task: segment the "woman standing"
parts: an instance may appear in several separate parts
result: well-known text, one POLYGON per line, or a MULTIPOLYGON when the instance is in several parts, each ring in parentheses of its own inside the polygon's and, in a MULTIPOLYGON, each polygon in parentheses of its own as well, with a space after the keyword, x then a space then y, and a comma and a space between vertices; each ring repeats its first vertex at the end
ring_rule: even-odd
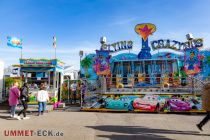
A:
POLYGON ((29 102, 29 94, 28 96, 29 93, 28 84, 26 83, 25 82, 21 89, 20 98, 21 103, 23 107, 23 108, 18 114, 18 115, 17 119, 20 120, 20 115, 23 113, 24 118, 22 119, 29 119, 29 117, 26 117, 26 113, 28 106, 27 102, 29 102))
POLYGON ((207 114, 203 120, 198 124, 197 125, 198 129, 202 131, 203 131, 202 128, 210 119, 210 83, 208 83, 204 85, 203 90, 202 101, 203 109, 207 111, 207 114))
POLYGON ((18 82, 14 82, 13 86, 10 88, 9 95, 9 104, 11 108, 11 115, 9 115, 13 118, 17 117, 15 115, 16 107, 19 102, 18 103, 18 99, 20 95, 20 90, 18 88, 19 85, 18 82))
POLYGON ((38 113, 39 111, 38 116, 41 114, 42 116, 44 112, 46 107, 46 104, 49 99, 48 92, 46 90, 44 83, 41 83, 40 88, 39 92, 38 90, 37 99, 39 108, 38 109, 38 113))

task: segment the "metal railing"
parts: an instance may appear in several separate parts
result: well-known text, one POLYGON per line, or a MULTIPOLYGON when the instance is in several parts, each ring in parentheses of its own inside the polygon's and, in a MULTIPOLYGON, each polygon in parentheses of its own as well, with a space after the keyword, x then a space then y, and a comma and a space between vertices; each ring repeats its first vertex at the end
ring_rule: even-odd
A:
MULTIPOLYGON (((201 94, 202 96, 202 89, 205 84, 205 83, 210 82, 210 77, 196 77, 189 76, 185 77, 152 77, 153 78, 158 81, 157 83, 157 81, 150 85, 136 87, 135 84, 137 84, 147 82, 147 84, 149 84, 153 82, 145 79, 147 79, 152 78, 150 77, 144 77, 146 78, 140 82, 137 80, 135 81, 138 77, 134 77, 134 81, 134 85, 132 86, 116 87, 116 81, 113 81, 117 78, 115 77, 108 77, 111 79, 106 79, 106 83, 104 83, 99 80, 97 82, 93 83, 89 83, 92 87, 96 87, 96 89, 92 88, 89 88, 86 95, 85 94, 84 103, 81 107, 88 108, 96 108, 101 105, 103 106, 104 101, 103 103, 104 98, 113 97, 119 97, 123 95, 128 95, 128 96, 132 95, 143 96, 143 94, 156 94, 164 96, 168 96, 169 99, 172 96, 177 96, 196 97, 200 97, 201 94), (168 87, 164 87, 164 83, 165 85, 167 81, 168 83, 168 87), (102 88, 102 84, 106 84, 106 88, 102 88), (177 80, 177 81, 180 81, 176 83, 173 83, 177 80), (90 89, 95 89, 93 90, 90 89)), ((128 78, 126 77, 121 77, 123 81, 123 78, 128 78)))
POLYGON ((135 76, 131 77, 114 77, 106 78, 106 82, 104 83, 100 81, 100 85, 102 86, 98 87, 97 93, 98 92, 102 93, 121 92, 159 92, 157 93, 166 92, 178 92, 183 93, 183 92, 187 93, 196 94, 201 94, 201 93, 203 86, 206 82, 210 82, 210 77, 194 77, 190 76, 186 77, 168 77, 170 76, 162 77, 140 77, 135 76), (102 88, 102 87, 106 87, 107 88, 102 88), (105 84, 105 86, 101 85, 105 84))

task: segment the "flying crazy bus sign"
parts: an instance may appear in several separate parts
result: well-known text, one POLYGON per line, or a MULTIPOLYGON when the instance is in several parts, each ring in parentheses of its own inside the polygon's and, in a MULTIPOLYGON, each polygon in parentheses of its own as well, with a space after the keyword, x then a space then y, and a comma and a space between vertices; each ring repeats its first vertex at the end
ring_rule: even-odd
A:
POLYGON ((124 50, 128 50, 132 49, 133 45, 133 41, 129 40, 131 41, 120 41, 115 43, 109 44, 103 44, 102 47, 103 50, 109 50, 110 53, 112 53, 124 50))
POLYGON ((194 75, 200 72, 200 63, 199 56, 200 56, 199 52, 199 48, 203 47, 203 39, 200 38, 196 39, 189 40, 186 42, 181 42, 173 40, 165 39, 167 40, 161 39, 152 41, 151 44, 152 48, 154 51, 160 49, 171 49, 177 51, 183 51, 184 53, 184 69, 187 75, 194 75))
POLYGON ((193 39, 190 43, 190 41, 185 42, 181 42, 174 40, 167 39, 163 39, 155 40, 151 42, 151 46, 153 50, 162 49, 171 49, 177 51, 183 51, 185 49, 194 48, 198 48, 203 46, 203 39, 201 38, 197 38, 199 39, 193 39))

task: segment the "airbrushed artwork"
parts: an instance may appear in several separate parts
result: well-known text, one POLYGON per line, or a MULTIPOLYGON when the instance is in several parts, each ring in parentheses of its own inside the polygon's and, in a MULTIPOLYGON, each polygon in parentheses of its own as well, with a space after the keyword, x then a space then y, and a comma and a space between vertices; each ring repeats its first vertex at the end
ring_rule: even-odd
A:
POLYGON ((199 56, 199 52, 197 48, 193 49, 189 49, 185 50, 185 55, 184 53, 185 60, 185 64, 184 66, 186 74, 187 74, 191 75, 196 74, 200 72, 200 63, 199 56))
POLYGON ((110 67, 109 58, 110 60, 109 55, 109 51, 101 50, 97 50, 96 53, 96 71, 97 75, 108 75, 110 72, 110 67))

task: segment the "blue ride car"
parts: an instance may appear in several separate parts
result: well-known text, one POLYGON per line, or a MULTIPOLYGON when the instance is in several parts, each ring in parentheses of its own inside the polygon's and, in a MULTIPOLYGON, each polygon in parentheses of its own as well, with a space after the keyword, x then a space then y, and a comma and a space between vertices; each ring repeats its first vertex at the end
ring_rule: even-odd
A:
POLYGON ((120 96, 122 97, 118 97, 120 98, 118 99, 107 98, 105 101, 105 108, 109 109, 122 110, 132 111, 133 110, 133 106, 132 103, 133 105, 133 100, 136 98, 138 98, 138 96, 120 96))

